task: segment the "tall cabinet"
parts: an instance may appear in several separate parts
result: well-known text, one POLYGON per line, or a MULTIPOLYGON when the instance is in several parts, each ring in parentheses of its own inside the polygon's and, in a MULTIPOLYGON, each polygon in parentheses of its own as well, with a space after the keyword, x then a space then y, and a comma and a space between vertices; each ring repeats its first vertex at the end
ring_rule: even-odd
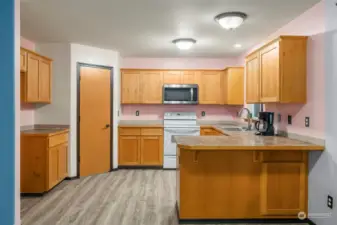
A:
POLYGON ((247 103, 306 103, 306 78, 307 44, 307 36, 280 36, 280 37, 262 47, 246 57, 246 97, 247 103))

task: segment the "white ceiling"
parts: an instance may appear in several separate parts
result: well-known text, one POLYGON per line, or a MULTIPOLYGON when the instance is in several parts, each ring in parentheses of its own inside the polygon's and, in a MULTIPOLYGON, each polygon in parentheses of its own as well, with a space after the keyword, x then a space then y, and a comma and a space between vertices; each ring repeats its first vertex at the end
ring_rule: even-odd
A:
POLYGON ((37 42, 71 42, 115 50, 120 52, 123 57, 227 57, 236 56, 240 54, 261 41, 269 35, 314 5, 320 0, 21 0, 21 36, 37 42), (228 11, 241 11, 247 14, 248 18, 243 25, 234 31, 227 31, 223 29, 213 20, 217 14, 228 11), (193 38, 197 40, 197 44, 190 51, 179 51, 171 41, 176 38, 193 38), (233 48, 235 42, 244 45, 240 50, 233 48))

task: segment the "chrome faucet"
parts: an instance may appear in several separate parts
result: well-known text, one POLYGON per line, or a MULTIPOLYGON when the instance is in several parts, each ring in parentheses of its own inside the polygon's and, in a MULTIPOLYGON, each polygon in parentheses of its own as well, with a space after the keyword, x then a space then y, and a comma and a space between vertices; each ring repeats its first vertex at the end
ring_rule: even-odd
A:
POLYGON ((252 130, 252 114, 248 108, 243 107, 240 111, 239 110, 238 117, 242 118, 241 117, 241 115, 243 111, 247 111, 247 118, 245 118, 243 119, 247 119, 248 123, 247 131, 248 129, 249 131, 252 130))

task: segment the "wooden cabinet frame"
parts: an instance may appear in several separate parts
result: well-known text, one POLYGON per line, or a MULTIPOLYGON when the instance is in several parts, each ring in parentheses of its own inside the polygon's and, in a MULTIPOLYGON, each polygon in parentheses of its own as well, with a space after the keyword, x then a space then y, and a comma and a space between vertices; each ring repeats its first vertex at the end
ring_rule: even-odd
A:
POLYGON ((46 57, 40 55, 27 49, 21 48, 20 56, 20 68, 21 74, 20 78, 21 88, 21 101, 28 103, 51 103, 51 92, 52 70, 52 60, 46 57), (35 65, 33 61, 33 60, 35 60, 35 65))
POLYGON ((119 144, 118 148, 119 154, 118 162, 119 166, 123 167, 138 166, 163 166, 163 128, 139 127, 119 127, 119 144), (137 141, 131 146, 124 146, 124 141, 129 141, 127 140, 132 140, 137 141), (134 160, 127 161, 126 158, 134 160), (150 143, 150 146, 146 145, 150 143), (145 143, 149 141, 149 143, 145 143), (153 147, 153 143, 155 144, 153 147), (151 157, 155 156, 155 158, 151 157), (147 153, 150 152, 150 154, 147 153))
POLYGON ((263 46, 246 57, 246 103, 306 103, 307 87, 306 81, 307 73, 307 41, 308 37, 304 36, 280 36, 280 37, 263 46), (255 59, 254 66, 251 64, 255 59), (266 55, 270 53, 270 57, 266 55), (258 74, 258 78, 254 77, 258 74), (259 66, 255 68, 257 64, 259 66))

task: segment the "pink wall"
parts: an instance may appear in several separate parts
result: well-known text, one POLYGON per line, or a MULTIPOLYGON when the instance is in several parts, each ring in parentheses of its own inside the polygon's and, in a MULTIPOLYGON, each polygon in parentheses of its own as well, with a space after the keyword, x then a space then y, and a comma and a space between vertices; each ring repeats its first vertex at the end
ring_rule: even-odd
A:
MULTIPOLYGON (((27 104, 21 103, 20 112, 20 125, 22 126, 29 125, 33 125, 34 123, 34 115, 35 105, 31 104, 27 104)), ((35 43, 29 40, 22 37, 21 36, 20 41, 21 47, 23 47, 30 50, 35 50, 35 43)))
POLYGON ((307 104, 265 104, 265 110, 275 112, 276 114, 280 113, 282 117, 281 124, 276 124, 276 128, 290 132, 322 138, 324 138, 324 131, 325 127, 324 122, 324 111, 325 109, 324 100, 324 33, 325 29, 324 14, 324 3, 322 1, 289 23, 278 30, 263 41, 255 46, 248 52, 241 56, 238 60, 243 66, 244 62, 244 56, 271 40, 278 37, 280 35, 303 35, 310 36, 308 41, 307 70, 307 104), (310 128, 306 128, 304 123, 306 115, 310 117, 310 128), (287 119, 288 115, 292 115, 292 125, 287 125, 287 119))
MULTIPOLYGON (((218 120, 218 119, 231 120, 238 110, 240 110, 240 107, 234 107, 211 105, 185 106, 173 105, 122 105, 121 109, 122 113, 121 119, 140 120, 151 120, 162 119, 165 112, 177 112, 181 111, 184 112, 189 111, 197 113, 199 119, 203 119, 218 120), (201 117, 201 112, 203 111, 207 112, 205 117, 201 117), (136 110, 140 110, 140 116, 135 116, 136 110)), ((153 69, 223 69, 229 66, 238 66, 237 58, 161 58, 123 58, 121 61, 121 68, 153 69)))
POLYGON ((237 106, 230 106, 224 107, 226 106, 210 105, 198 105, 194 106, 186 105, 145 105, 147 106, 141 105, 122 105, 122 119, 129 120, 159 120, 163 119, 164 112, 197 112, 198 119, 217 120, 231 120, 235 117, 237 113, 241 108, 237 106), (206 115, 205 118, 201 116, 202 111, 205 111, 206 115), (135 115, 135 114, 138 109, 140 113, 139 117, 135 115))
POLYGON ((35 50, 36 46, 37 45, 33 42, 29 40, 24 38, 25 37, 21 37, 20 40, 21 47, 25 48, 29 50, 35 50))

